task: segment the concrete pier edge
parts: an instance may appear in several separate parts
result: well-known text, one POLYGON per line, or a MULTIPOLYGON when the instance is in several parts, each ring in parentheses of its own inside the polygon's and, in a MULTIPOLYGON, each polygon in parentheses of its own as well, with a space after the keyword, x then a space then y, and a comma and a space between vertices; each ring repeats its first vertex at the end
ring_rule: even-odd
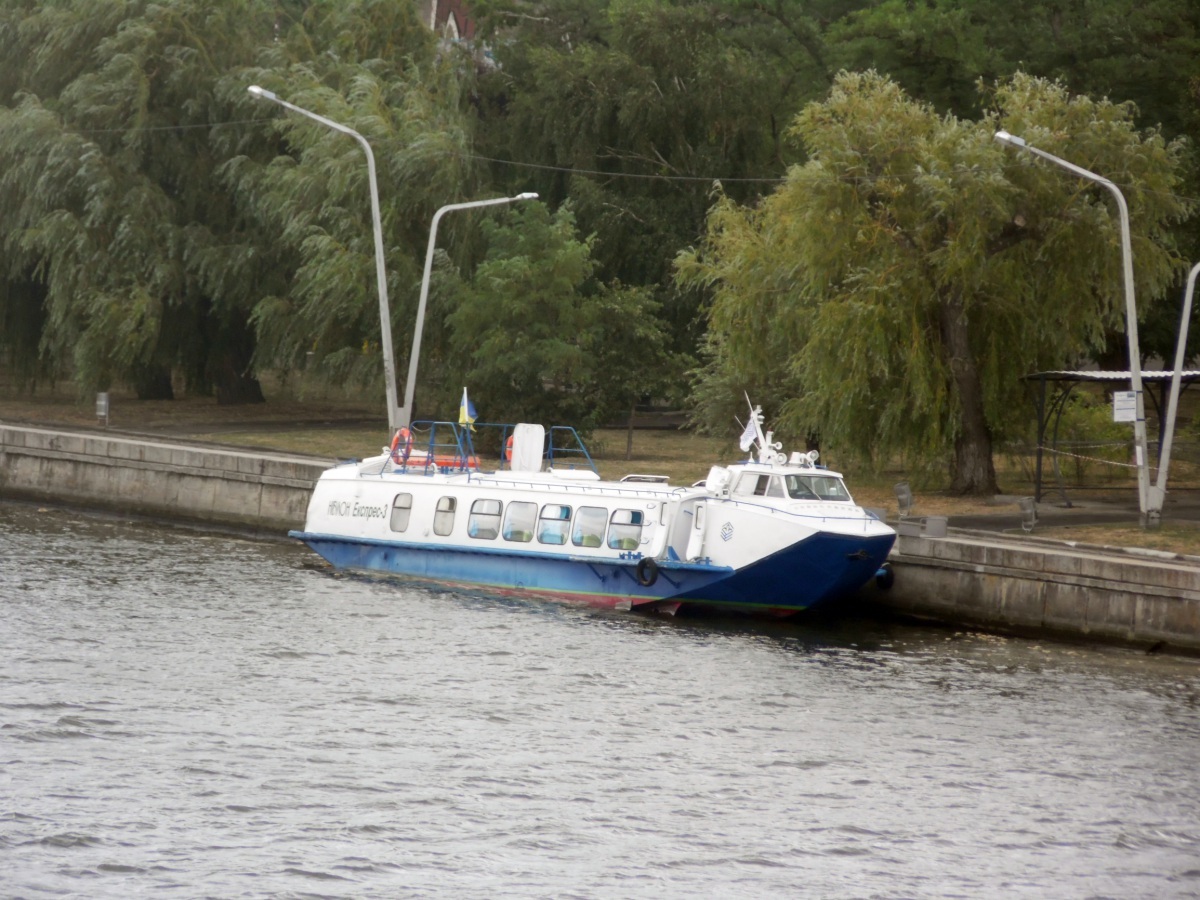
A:
POLYGON ((1114 548, 951 528, 942 536, 900 534, 890 559, 895 575, 893 586, 885 591, 869 585, 862 598, 871 605, 900 616, 1007 633, 1070 638, 1192 654, 1200 653, 1200 557, 1114 548))
POLYGON ((0 424, 0 499, 44 500, 68 505, 231 527, 250 534, 286 533, 288 529, 302 527, 314 482, 333 460, 166 441, 161 439, 0 424))
MULTIPOLYGON (((1200 653, 1200 557, 1113 548, 975 530, 939 528, 935 536, 904 529, 890 558, 896 578, 889 591, 870 586, 862 592, 864 601, 893 614, 973 628, 1200 653)), ((314 482, 335 460, 168 441, 154 437, 76 431, 0 423, 0 500, 40 501, 230 529, 255 536, 279 537, 303 525, 314 482)))

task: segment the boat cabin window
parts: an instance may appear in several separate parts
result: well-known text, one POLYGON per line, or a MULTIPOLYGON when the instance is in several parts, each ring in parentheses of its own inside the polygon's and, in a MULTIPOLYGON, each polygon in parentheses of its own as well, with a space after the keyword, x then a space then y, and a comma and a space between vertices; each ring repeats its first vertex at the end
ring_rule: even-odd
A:
POLYGON ((640 543, 643 521, 643 513, 637 510, 619 509, 614 511, 611 518, 608 536, 608 544, 610 548, 628 551, 636 550, 640 543))
POLYGON ((434 533, 440 536, 445 536, 450 534, 453 528, 456 508, 456 498, 447 496, 439 498, 435 511, 434 520, 434 533))
POLYGON ((839 501, 847 501, 851 499, 842 481, 836 477, 820 475, 786 475, 786 481, 788 493, 793 499, 839 501))
POLYGON ((742 473, 733 492, 734 496, 762 496, 783 498, 787 496, 782 481, 779 476, 754 473, 742 473))
POLYGON ((532 540, 537 514, 537 504, 528 502, 510 502, 508 506, 504 517, 502 533, 505 541, 528 542, 532 540))
POLYGON ((561 545, 566 544, 571 518, 571 506, 548 504, 542 507, 537 532, 539 543, 561 545))
POLYGON ((473 502, 468 522, 468 536, 477 539, 495 539, 499 533, 500 528, 502 504, 499 500, 489 499, 481 499, 473 502))
POLYGON ((407 529, 410 518, 412 503, 412 495, 408 493, 401 493, 396 495, 393 502, 390 520, 390 527, 392 531, 403 532, 407 529))
POLYGON ((572 533, 572 543, 577 546, 590 547, 599 547, 603 545, 604 535, 608 520, 608 509, 597 507, 581 507, 576 511, 574 527, 572 533))

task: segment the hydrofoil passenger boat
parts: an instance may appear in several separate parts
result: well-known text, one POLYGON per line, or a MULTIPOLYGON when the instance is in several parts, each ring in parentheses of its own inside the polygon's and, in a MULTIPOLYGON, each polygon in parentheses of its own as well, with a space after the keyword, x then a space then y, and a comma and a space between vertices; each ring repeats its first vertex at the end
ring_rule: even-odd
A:
POLYGON ((761 432, 761 411, 755 408, 742 445, 753 450, 746 462, 712 467, 704 481, 688 486, 672 486, 661 477, 632 475, 618 481, 602 481, 575 430, 528 424, 502 427, 503 460, 494 471, 483 472, 473 447, 472 428, 448 422, 428 423, 428 445, 415 449, 407 428, 377 457, 336 466, 322 473, 311 498, 304 530, 290 532, 339 570, 391 575, 503 594, 672 613, 700 608, 784 616, 848 597, 873 578, 891 579, 884 564, 895 538, 894 530, 854 502, 840 474, 818 466, 816 452, 784 454, 770 432, 761 432))

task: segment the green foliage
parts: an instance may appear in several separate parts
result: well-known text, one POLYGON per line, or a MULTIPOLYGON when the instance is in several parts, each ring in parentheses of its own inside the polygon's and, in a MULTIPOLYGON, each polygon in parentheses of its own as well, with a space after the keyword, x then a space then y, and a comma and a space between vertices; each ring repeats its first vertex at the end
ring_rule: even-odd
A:
MULTIPOLYGON (((782 435, 789 434, 796 424, 779 419, 784 398, 800 396, 804 386, 786 366, 770 362, 788 360, 807 337, 806 320, 792 312, 804 302, 792 269, 785 262, 796 236, 790 233, 795 220, 788 216, 773 217, 764 208, 742 207, 718 190, 709 214, 707 239, 703 248, 680 253, 676 265, 680 282, 712 293, 714 299, 709 311, 709 326, 702 349, 703 367, 695 373, 693 395, 694 423, 704 430, 724 434, 746 415, 745 393, 763 405, 764 412, 782 435)), ((803 426, 794 438, 809 430, 803 426)))
POLYGON ((1114 423, 1111 403, 1075 391, 1065 405, 1057 428, 1056 443, 1066 454, 1053 461, 1058 472, 1066 471, 1077 485, 1083 485, 1088 478, 1097 474, 1109 481, 1128 478, 1128 470, 1120 466, 1128 466, 1132 452, 1132 428, 1128 423, 1114 423))
POLYGON ((564 413, 575 403, 596 420, 669 388, 685 356, 702 358, 697 394, 709 419, 741 414, 743 388, 786 411, 796 432, 868 433, 862 453, 903 450, 937 462, 967 443, 1012 429, 1008 370, 1099 355, 1124 365, 1111 203, 1102 191, 989 142, 997 121, 1048 149, 1113 178, 1127 191, 1135 221, 1135 259, 1146 352, 1172 353, 1182 273, 1171 252, 1200 257, 1200 239, 1180 224, 1184 197, 1199 192, 1194 140, 1186 161, 1176 135, 1200 136, 1200 7, 1192 0, 1096 0, 1034 4, 884 0, 481 0, 470 5, 500 64, 477 70, 478 57, 435 40, 413 4, 385 0, 231 0, 217 4, 193 0, 2 0, 0 17, 0 348, 26 384, 70 371, 84 392, 126 381, 148 395, 177 381, 228 400, 257 397, 256 370, 308 367, 383 397, 374 249, 364 152, 350 137, 246 95, 251 82, 360 131, 376 150, 394 331, 403 371, 430 219, 438 206, 459 200, 536 188, 554 210, 567 203, 587 241, 563 237, 555 265, 478 227, 491 216, 453 215, 444 224, 421 368, 425 398, 456 403, 464 332, 451 327, 465 272, 474 291, 480 263, 498 267, 505 252, 550 270, 587 246, 566 296, 586 298, 597 319, 573 319, 576 368, 548 363, 564 413), (831 101, 795 114, 828 91, 839 67, 883 69, 892 88, 840 81, 831 101), (959 341, 967 322, 969 354, 935 352, 944 332, 959 341), (708 238, 673 271, 672 259, 705 231, 708 238), (1063 90, 1137 104, 1073 102, 1063 90), (974 369, 979 402, 961 397, 966 379, 974 369), (1006 80, 1020 68, 1054 81, 1006 80), (623 349, 636 346, 642 366, 625 367, 623 349), (1162 123, 1162 138, 1131 128, 1162 123), (905 426, 923 438, 895 443, 905 426))
MULTIPOLYGON (((239 97, 244 112, 270 116, 276 139, 273 154, 251 153, 235 156, 221 168, 222 184, 239 199, 240 210, 295 263, 286 281, 259 295, 251 313, 258 340, 257 365, 285 369, 313 365, 335 382, 369 385, 383 397, 378 286, 367 160, 359 142, 306 117, 257 102, 245 94, 246 84, 257 83, 304 109, 354 129, 369 142, 376 162, 388 290, 396 348, 402 355, 414 320, 428 225, 437 207, 478 194, 469 152, 470 134, 461 110, 463 75, 456 55, 435 59, 432 37, 406 4, 315 5, 284 48, 264 54, 264 66, 239 73, 229 86, 239 97), (303 49, 310 43, 330 49, 315 56, 303 49)), ((469 254, 471 217, 450 218, 442 240, 469 254)), ((436 361, 441 350, 435 332, 424 351, 436 361)))
POLYGON ((590 429, 628 411, 637 398, 657 387, 676 360, 665 351, 666 337, 655 316, 656 306, 648 289, 597 283, 590 241, 577 238, 571 208, 564 206, 552 215, 542 204, 529 204, 509 212, 504 219, 484 222, 487 253, 469 283, 461 286, 455 307, 448 315, 451 352, 480 414, 489 421, 540 421, 547 424, 568 423, 590 429))
POLYGON ((983 112, 987 105, 974 88, 977 82, 1008 78, 1020 71, 1060 81, 1073 92, 1113 98, 1136 103, 1135 121, 1142 127, 1161 125, 1170 135, 1179 135, 1196 113, 1194 101, 1189 95, 1189 79, 1200 74, 1200 6, 1190 0, 1091 0, 1087 2, 1012 3, 1007 0, 926 0, 920 4, 904 0, 884 0, 849 13, 832 24, 827 35, 828 51, 838 64, 851 69, 873 68, 886 73, 909 92, 943 112, 974 116, 983 112))
MULTIPOLYGON (((877 70, 885 73, 913 95, 941 110, 961 115, 977 114, 980 110, 978 94, 974 87, 978 78, 1010 74, 1017 61, 1028 58, 1018 51, 1009 64, 1002 54, 1018 48, 997 46, 994 36, 1017 14, 1027 18, 1031 11, 1027 5, 981 0, 968 4, 938 0, 913 4, 904 0, 886 0, 850 14, 832 27, 831 52, 848 70, 877 70)), ((1033 38, 1034 29, 1027 28, 1026 38, 1033 38)))
POLYGON ((71 369, 84 392, 122 381, 169 393, 171 371, 182 373, 193 391, 215 389, 220 400, 261 399, 252 366, 287 368, 315 352, 337 378, 379 383, 379 321, 367 172, 361 148, 348 137, 249 97, 245 87, 257 81, 363 132, 377 143, 394 292, 415 297, 416 264, 432 208, 464 187, 469 169, 454 59, 436 60, 434 41, 411 5, 365 1, 340 4, 240 0, 216 5, 195 0, 95 4, 67 0, 0 12, 16 28, 1 37, 13 54, 0 63, 0 84, 15 105, 0 109, 0 192, 12 212, 0 225, 1 263, 9 280, 31 277, 44 285, 41 343, 42 360, 71 369))
POLYGON ((990 445, 1025 415, 1018 376, 1084 356, 1120 321, 1123 312, 1118 227, 1107 193, 1040 161, 1006 150, 991 139, 1000 125, 1056 155, 1085 162, 1127 186, 1141 296, 1151 306, 1179 264, 1169 250, 1169 227, 1189 210, 1175 194, 1181 147, 1132 127, 1127 107, 1070 96, 1061 86, 1022 76, 996 88, 996 115, 976 124, 938 115, 881 75, 845 73, 825 103, 812 104, 796 119, 791 132, 804 142, 810 159, 755 210, 718 202, 703 246, 678 261, 681 280, 711 286, 710 344, 716 351, 708 378, 785 371, 783 421, 794 433, 819 432, 842 452, 854 451, 881 464, 897 452, 934 464, 949 459, 956 489, 973 492, 995 491, 990 445))
MULTIPOLYGON (((378 294, 367 163, 361 146, 351 138, 291 114, 277 120, 289 147, 295 147, 300 159, 281 155, 267 164, 244 157, 235 159, 223 170, 228 183, 264 231, 276 231, 279 243, 299 260, 284 295, 270 294, 255 304, 254 319, 260 339, 260 363, 284 368, 298 365, 310 351, 334 379, 377 384, 380 375, 378 294)), ((470 188, 469 164, 461 150, 466 137, 462 130, 437 119, 446 112, 430 98, 430 91, 410 77, 386 83, 362 74, 347 97, 311 82, 308 87, 276 88, 300 106, 360 131, 371 145, 377 163, 388 286, 396 335, 408 332, 414 319, 421 257, 434 209, 470 188)), ((464 223, 448 222, 447 233, 452 239, 464 223)))
POLYGON ((0 225, 3 266, 9 279, 30 273, 45 286, 41 354, 52 366, 70 366, 82 391, 90 391, 122 381, 170 394, 170 371, 177 366, 196 390, 216 386, 220 399, 244 399, 257 393, 257 386, 245 377, 247 313, 255 283, 270 280, 272 256, 262 257, 267 266, 244 279, 206 277, 243 252, 244 239, 229 196, 215 185, 214 122, 229 121, 233 108, 215 93, 215 84, 233 68, 251 61, 258 43, 268 41, 279 16, 274 4, 244 0, 214 7, 201 2, 101 4, 61 2, 25 9, 15 32, 5 33, 19 59, 33 64, 16 70, 7 59, 0 78, 14 105, 0 109, 0 192, 10 213, 0 225))
POLYGON ((515 186, 533 185, 552 206, 570 200, 583 232, 595 235, 593 252, 603 279, 654 287, 677 352, 693 352, 699 335, 698 294, 676 292, 671 285, 671 259, 701 229, 713 180, 722 178, 733 196, 747 200, 782 173, 786 152, 778 124, 826 87, 829 77, 811 55, 813 31, 799 4, 782 4, 768 11, 759 4, 716 2, 692 3, 628 0, 608 3, 551 0, 533 5, 513 2, 486 5, 485 24, 507 29, 496 53, 502 67, 481 80, 483 99, 480 137, 485 155, 550 168, 492 167, 497 180, 515 186), (797 50, 797 34, 808 40, 808 50, 797 50))

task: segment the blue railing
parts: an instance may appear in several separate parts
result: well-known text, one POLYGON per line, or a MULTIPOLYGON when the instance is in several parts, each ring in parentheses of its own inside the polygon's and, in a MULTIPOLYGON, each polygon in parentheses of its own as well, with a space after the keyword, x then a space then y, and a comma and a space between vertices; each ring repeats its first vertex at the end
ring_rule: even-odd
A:
MULTIPOLYGON (((414 421, 410 427, 412 446, 406 459, 401 452, 393 452, 393 461, 404 468, 430 471, 435 465, 439 471, 461 472, 478 471, 480 463, 475 446, 478 437, 493 432, 497 432, 501 471, 509 467, 508 446, 515 426, 511 424, 493 423, 477 423, 469 427, 452 421, 414 421)), ((542 457, 549 465, 584 465, 598 475, 594 462, 576 429, 569 426, 551 426, 547 431, 542 457)))
POLYGON ((545 457, 552 467, 555 462, 555 454, 569 461, 573 457, 581 457, 595 474, 599 474, 594 463, 581 438, 573 427, 567 426, 551 426, 548 433, 548 441, 545 457), (561 439, 563 443, 556 443, 556 435, 561 439))

